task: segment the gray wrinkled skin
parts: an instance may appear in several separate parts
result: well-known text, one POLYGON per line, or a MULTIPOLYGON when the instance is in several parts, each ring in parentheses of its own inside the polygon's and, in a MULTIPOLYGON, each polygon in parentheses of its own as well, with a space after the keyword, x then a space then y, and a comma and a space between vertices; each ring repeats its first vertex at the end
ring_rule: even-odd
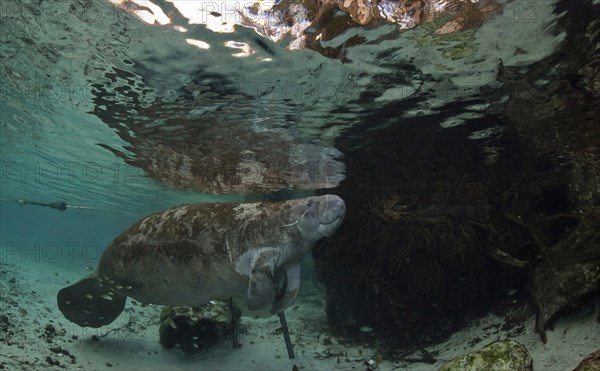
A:
POLYGON ((299 291, 299 263, 319 238, 332 236, 340 225, 345 214, 345 203, 336 195, 325 195, 274 203, 254 203, 238 204, 230 203, 182 205, 150 215, 132 226, 111 242, 103 254, 96 272, 79 282, 62 290, 58 298, 60 309, 67 318, 83 326, 99 327, 114 319, 95 320, 94 315, 80 313, 82 308, 99 316, 103 311, 110 312, 116 318, 120 310, 108 306, 121 300, 111 299, 128 296, 140 302, 174 306, 201 305, 215 299, 224 299, 245 294, 248 308, 254 310, 270 308, 271 315, 282 311, 293 302, 299 291), (278 293, 278 282, 285 273, 288 283, 284 293, 278 293), (107 308, 99 311, 94 303, 99 295, 109 299, 99 302, 107 308), (79 300, 79 296, 93 296, 88 300, 79 300), (92 295, 86 292, 94 290, 92 295))

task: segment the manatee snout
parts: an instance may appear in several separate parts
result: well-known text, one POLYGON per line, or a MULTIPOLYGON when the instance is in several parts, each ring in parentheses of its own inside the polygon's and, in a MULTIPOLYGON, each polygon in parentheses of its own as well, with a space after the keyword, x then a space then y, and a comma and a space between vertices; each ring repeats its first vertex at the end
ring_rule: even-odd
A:
POLYGON ((325 237, 329 237, 333 235, 340 226, 345 215, 346 209, 344 201, 338 195, 325 195, 319 205, 319 233, 325 237))

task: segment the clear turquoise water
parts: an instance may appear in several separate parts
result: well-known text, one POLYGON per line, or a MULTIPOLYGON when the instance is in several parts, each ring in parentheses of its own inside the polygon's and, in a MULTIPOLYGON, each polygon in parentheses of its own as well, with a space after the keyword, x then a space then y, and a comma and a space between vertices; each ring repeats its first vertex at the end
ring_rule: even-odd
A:
POLYGON ((366 42, 347 49, 348 64, 310 50, 288 50, 289 38, 275 43, 249 28, 237 25, 232 33, 219 33, 176 16, 169 25, 150 25, 107 2, 76 4, 72 7, 70 2, 3 2, 1 94, 0 159, 1 240, 5 258, 44 259, 71 269, 96 262, 84 256, 88 244, 96 257, 106 244, 132 223, 151 212, 182 203, 245 199, 239 189, 215 193, 213 188, 172 186, 184 167, 152 175, 153 161, 176 161, 154 148, 168 145, 193 158, 210 158, 232 153, 243 158, 243 152, 272 154, 271 159, 287 158, 283 171, 294 172, 300 162, 318 173, 316 180, 276 178, 271 185, 247 193, 292 189, 306 191, 334 187, 344 178, 343 156, 334 148, 342 133, 368 117, 374 130, 421 116, 424 124, 450 129, 459 125, 469 140, 485 140, 502 134, 503 128, 483 119, 485 107, 475 94, 482 86, 496 86, 495 76, 501 59, 504 66, 527 65, 551 53, 563 37, 548 31, 554 20, 552 2, 539 3, 534 22, 519 22, 517 6, 507 6, 505 13, 477 31, 449 38, 431 39, 430 29, 418 28, 396 37, 381 37, 394 32, 394 25, 383 24, 376 28, 351 30, 323 44, 334 48, 356 34, 365 38, 366 42), (46 203, 64 201, 70 206, 65 212, 40 206, 18 204, 18 200, 46 203), (276 139, 263 145, 239 139, 266 134, 276 139), (472 51, 461 58, 448 57, 448 52, 459 45, 472 51), (254 53, 244 57, 235 56, 244 42, 254 53), (202 49, 188 42, 189 38, 205 42, 211 49, 202 49), (57 260, 50 256, 56 244, 57 260), (179 32, 174 26, 186 27, 187 32, 179 32))
MULTIPOLYGON (((254 200, 272 191, 288 194, 335 188, 344 178, 344 158, 337 148, 344 133, 362 121, 372 120, 371 131, 401 123, 403 119, 422 120, 424 127, 461 130, 462 141, 484 141, 502 136, 504 128, 485 118, 487 106, 478 95, 479 88, 498 88, 496 77, 500 65, 523 68, 552 54, 565 35, 551 31, 558 17, 552 13, 554 1, 536 2, 535 13, 528 23, 522 17, 529 10, 508 2, 504 13, 475 31, 440 39, 431 38, 431 29, 420 27, 390 38, 396 28, 388 23, 366 29, 352 29, 323 44, 336 48, 355 34, 365 38, 365 43, 347 48, 347 64, 310 50, 287 50, 290 39, 273 42, 249 28, 237 25, 233 33, 219 33, 177 17, 169 26, 149 25, 106 2, 3 2, 0 29, 0 118, 0 262, 49 264, 60 269, 81 272, 84 266, 94 267, 105 246, 128 226, 151 212, 184 203, 254 200), (162 146, 176 149, 181 156, 223 159, 228 152, 243 160, 248 153, 270 153, 274 159, 285 159, 283 169, 273 162, 274 177, 262 181, 267 185, 248 192, 218 192, 198 181, 196 187, 176 185, 185 175, 184 157, 169 157, 168 153, 154 150, 162 146), (20 204, 18 200, 46 203, 65 201, 69 207, 65 212, 42 206, 20 204), (287 177, 299 164, 318 171, 314 178, 287 177), (234 56, 241 48, 231 48, 232 42, 245 43, 255 52, 245 57, 234 56), (210 48, 200 49, 185 39, 203 40, 210 48), (247 137, 276 139, 265 143, 246 141, 247 137), (188 28, 185 33, 174 29, 175 25, 188 28)), ((161 2, 165 9, 172 7, 169 2, 161 2)))
MULTIPOLYGON (((181 16, 165 26, 149 25, 105 1, 72 8, 69 3, 44 2, 40 5, 7 1, 3 8, 1 131, 2 204, 5 214, 14 200, 23 199, 44 202, 63 200, 70 205, 90 207, 71 211, 83 220, 93 217, 132 220, 152 210, 179 203, 222 199, 183 191, 146 176, 147 172, 123 160, 135 157, 151 158, 141 147, 183 141, 199 147, 232 146, 222 151, 258 150, 244 142, 204 143, 193 129, 218 127, 228 136, 232 127, 259 133, 270 132, 289 146, 281 154, 293 153, 293 161, 316 161, 330 157, 335 163, 334 143, 341 133, 364 117, 375 117, 373 128, 394 124, 403 118, 423 117, 423 121, 455 102, 464 107, 449 113, 439 125, 447 128, 466 124, 474 139, 486 139, 503 131, 494 124, 473 120, 482 116, 485 106, 477 105, 477 88, 495 84, 495 75, 501 59, 504 66, 526 65, 551 53, 563 36, 548 32, 554 21, 551 1, 536 7, 535 22, 519 22, 518 9, 510 5, 503 14, 473 34, 434 41, 427 37, 428 30, 416 29, 389 40, 375 42, 379 36, 389 34, 395 27, 384 24, 374 29, 354 29, 326 43, 334 47, 356 33, 371 41, 347 50, 352 63, 342 63, 309 50, 287 50, 287 42, 274 43, 248 28, 236 26, 234 33, 218 33, 197 25, 189 25, 181 16), (453 59, 443 53, 459 44, 473 49, 465 58, 453 59), (238 49, 226 46, 232 42, 247 43, 254 53, 247 57, 234 57, 238 49), (185 41, 189 39, 205 41, 211 49, 201 49, 185 41), (403 108, 392 116, 386 113, 395 102, 403 108), (167 122, 171 119, 189 120, 179 125, 167 122), (177 32, 173 26, 186 26, 187 32, 177 32), (535 33, 535 40, 523 36, 535 33)), ((20 212, 43 213, 36 208, 26 207, 20 212)), ((337 179, 343 179, 343 169, 337 171, 337 179)), ((166 13, 173 8, 164 3, 166 13)), ((319 188, 309 184, 303 188, 319 188)))

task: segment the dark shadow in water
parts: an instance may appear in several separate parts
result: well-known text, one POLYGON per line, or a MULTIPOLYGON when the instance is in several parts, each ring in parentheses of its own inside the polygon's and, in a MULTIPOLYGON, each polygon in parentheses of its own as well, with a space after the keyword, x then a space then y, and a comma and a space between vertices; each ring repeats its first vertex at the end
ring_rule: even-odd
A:
POLYGON ((468 102, 451 103, 428 117, 397 119, 407 107, 395 102, 364 119, 360 125, 345 132, 335 145, 345 153, 347 177, 337 192, 346 201, 348 213, 343 225, 334 239, 322 241, 314 250, 318 277, 326 286, 328 322, 341 334, 361 338, 360 327, 366 325, 376 328, 379 337, 394 345, 426 344, 443 338, 473 315, 488 312, 506 299, 512 289, 528 290, 538 312, 538 331, 545 341, 544 330, 557 313, 576 306, 600 288, 598 240, 598 139, 597 110, 600 94, 598 56, 589 53, 600 46, 597 20, 591 15, 598 14, 599 6, 580 0, 575 7, 561 1, 556 12, 568 10, 559 27, 567 29, 569 35, 560 51, 527 69, 504 68, 498 76, 504 87, 501 92, 481 91, 481 99, 491 104, 490 112, 498 112, 450 129, 442 129, 436 124, 463 111, 468 102), (491 125, 503 128, 501 132, 480 140, 467 139, 473 132, 491 125), (535 88, 533 83, 552 75, 547 86, 535 88), (494 96, 509 95, 508 102, 500 104, 494 96), (372 122, 384 122, 375 131, 372 122), (561 292, 561 287, 570 287, 569 293, 561 292), (589 14, 582 20, 579 14, 589 14))

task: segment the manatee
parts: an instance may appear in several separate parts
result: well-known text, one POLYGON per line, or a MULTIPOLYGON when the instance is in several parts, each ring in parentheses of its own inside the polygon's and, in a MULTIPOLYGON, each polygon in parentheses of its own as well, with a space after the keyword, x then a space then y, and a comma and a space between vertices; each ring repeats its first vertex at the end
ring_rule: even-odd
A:
POLYGON ((320 238, 333 236, 345 216, 345 202, 337 195, 324 195, 271 203, 215 203, 182 205, 152 214, 140 220, 112 241, 102 254, 97 269, 90 275, 58 292, 57 299, 59 308, 67 319, 83 327, 101 327, 114 321, 124 309, 127 296, 143 303, 174 306, 189 306, 206 304, 212 300, 227 300, 231 297, 244 299, 248 311, 267 311, 271 314, 278 314, 294 302, 299 292, 300 284, 300 262, 320 238))

